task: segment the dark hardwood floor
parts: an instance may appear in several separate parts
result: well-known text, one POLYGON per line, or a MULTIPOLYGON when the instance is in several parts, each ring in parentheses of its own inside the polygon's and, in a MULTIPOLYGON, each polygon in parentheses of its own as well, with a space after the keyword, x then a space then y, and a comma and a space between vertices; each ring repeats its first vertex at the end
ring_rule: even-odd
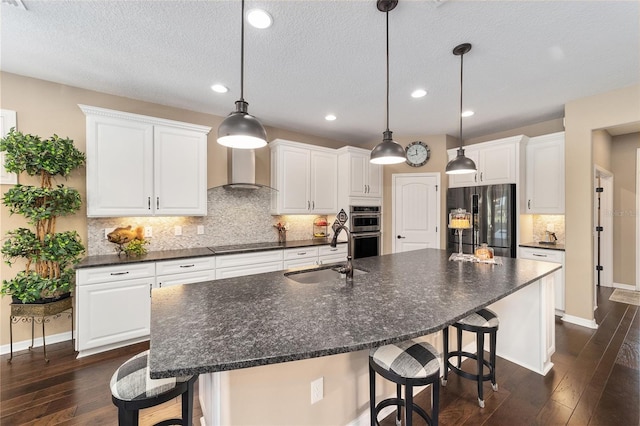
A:
MULTIPOLYGON (((640 317, 637 306, 608 301, 612 289, 602 288, 599 293, 599 307, 596 313, 597 331, 558 321, 556 325, 556 352, 552 358, 555 365, 552 371, 544 377, 499 358, 497 364, 498 392, 493 392, 489 384, 485 385, 485 409, 477 406, 475 383, 451 374, 447 387, 441 390, 440 425, 592 425, 635 426, 640 424, 640 317)), ((41 349, 16 353, 11 364, 7 363, 8 355, 0 356, 0 424, 4 426, 23 425, 117 425, 117 410, 112 403, 108 384, 112 374, 119 365, 135 354, 148 348, 147 342, 76 360, 70 341, 48 346, 49 364, 44 364, 41 349)), ((169 417, 179 417, 181 399, 177 398, 167 403, 141 412, 141 425, 149 425, 169 417)), ((416 396, 417 404, 430 409, 430 389, 416 396)), ((201 410, 196 397, 193 419, 200 419, 201 410)), ((380 422, 382 426, 395 426, 392 415, 380 422)), ((422 425, 417 418, 414 424, 422 425)))

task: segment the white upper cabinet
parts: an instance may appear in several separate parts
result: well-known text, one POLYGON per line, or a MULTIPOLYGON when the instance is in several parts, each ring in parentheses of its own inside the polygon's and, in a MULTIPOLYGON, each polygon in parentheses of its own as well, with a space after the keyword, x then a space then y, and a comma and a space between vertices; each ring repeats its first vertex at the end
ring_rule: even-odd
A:
POLYGON ((87 106, 79 105, 87 117, 87 217, 151 216, 201 216, 207 213, 207 137, 210 127, 196 125, 87 106))
POLYGON ((565 200, 565 188, 564 135, 564 131, 551 134, 530 138, 526 150, 526 199, 525 212, 532 214, 564 214, 565 200))
MULTIPOLYGON (((477 172, 468 174, 458 175, 449 175, 449 187, 477 186, 497 184, 518 183, 519 178, 520 144, 527 141, 527 136, 521 135, 488 142, 471 145, 465 148, 465 155, 476 163, 477 168, 477 172)), ((456 157, 458 148, 447 150, 449 161, 456 157)))
POLYGON ((271 186, 277 190, 272 197, 272 214, 335 214, 337 210, 337 156, 334 150, 280 139, 276 139, 269 144, 271 151, 271 186))
POLYGON ((369 197, 378 198, 382 197, 382 166, 377 164, 370 163, 370 150, 346 146, 338 150, 339 174, 339 188, 346 188, 347 192, 344 195, 348 197, 369 197))

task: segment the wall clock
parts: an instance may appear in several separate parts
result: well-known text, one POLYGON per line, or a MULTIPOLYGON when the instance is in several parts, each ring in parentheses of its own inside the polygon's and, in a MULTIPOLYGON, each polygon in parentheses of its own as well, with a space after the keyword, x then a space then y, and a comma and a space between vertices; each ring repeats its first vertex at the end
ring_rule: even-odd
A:
POLYGON ((428 146, 421 141, 413 141, 405 148, 406 152, 406 163, 411 166, 415 167, 419 167, 424 165, 429 160, 430 156, 430 150, 428 146))

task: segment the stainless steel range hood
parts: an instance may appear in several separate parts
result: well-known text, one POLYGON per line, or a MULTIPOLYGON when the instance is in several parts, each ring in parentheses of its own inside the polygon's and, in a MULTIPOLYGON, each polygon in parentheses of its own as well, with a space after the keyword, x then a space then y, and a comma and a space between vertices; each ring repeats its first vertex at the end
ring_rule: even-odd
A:
POLYGON ((230 149, 228 165, 228 183, 222 186, 226 189, 247 189, 254 190, 264 188, 276 191, 276 189, 266 185, 255 183, 255 151, 252 149, 230 149))

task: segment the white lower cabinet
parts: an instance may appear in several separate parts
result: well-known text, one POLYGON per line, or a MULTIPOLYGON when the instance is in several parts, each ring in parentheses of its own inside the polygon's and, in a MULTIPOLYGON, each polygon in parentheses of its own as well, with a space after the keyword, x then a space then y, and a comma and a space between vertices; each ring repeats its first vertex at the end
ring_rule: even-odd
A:
POLYGON ((554 274, 555 300, 555 305, 556 315, 563 315, 565 308, 565 254, 562 250, 544 249, 539 249, 527 247, 520 247, 520 258, 525 259, 544 261, 552 263, 562 264, 562 269, 554 274))
POLYGON ((160 288, 183 284, 190 284, 200 282, 210 281, 215 279, 215 256, 210 256, 158 262, 156 264, 156 286, 160 288))
POLYGON ((318 264, 318 247, 303 247, 301 248, 284 249, 283 254, 283 268, 286 269, 297 267, 314 266, 318 264))
POLYGON ((335 263, 337 262, 346 261, 347 258, 348 246, 347 244, 340 244, 335 247, 332 247, 328 245, 319 247, 318 264, 322 265, 323 264, 335 263))
POLYGON ((79 357, 122 346, 146 339, 150 333, 151 291, 155 282, 155 263, 140 263, 120 266, 81 269, 77 272, 76 307, 76 316, 77 332, 76 349, 79 353, 79 357))
POLYGON ((216 279, 221 279, 277 271, 283 269, 283 250, 272 250, 270 251, 234 254, 216 256, 216 272, 215 270, 216 279))

